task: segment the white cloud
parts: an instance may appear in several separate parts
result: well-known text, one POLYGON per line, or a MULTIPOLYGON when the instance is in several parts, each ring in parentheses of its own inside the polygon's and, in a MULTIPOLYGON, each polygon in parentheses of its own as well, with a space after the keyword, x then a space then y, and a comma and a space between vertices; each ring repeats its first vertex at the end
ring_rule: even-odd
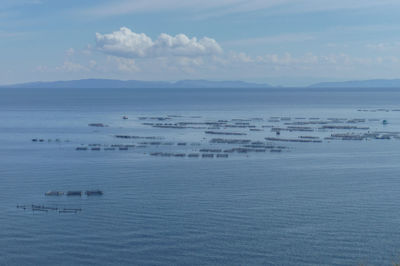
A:
POLYGON ((190 38, 183 34, 180 34, 173 36, 163 33, 154 41, 144 33, 139 34, 131 31, 129 28, 123 27, 119 30, 109 34, 104 34, 96 33, 96 43, 98 50, 111 55, 129 58, 145 58, 154 57, 177 56, 193 57, 210 55, 222 53, 222 49, 218 43, 213 39, 206 37, 198 40, 196 37, 190 38))

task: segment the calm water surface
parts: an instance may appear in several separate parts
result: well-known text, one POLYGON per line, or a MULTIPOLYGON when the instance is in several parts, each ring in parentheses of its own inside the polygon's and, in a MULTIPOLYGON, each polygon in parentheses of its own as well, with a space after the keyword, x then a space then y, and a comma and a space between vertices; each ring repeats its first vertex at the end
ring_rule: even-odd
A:
MULTIPOLYGON (((137 117, 170 115, 201 116, 207 119, 241 118, 283 116, 361 118, 388 119, 391 131, 400 131, 400 112, 358 112, 358 108, 400 108, 400 93, 395 90, 342 90, 332 91, 309 89, 251 90, 76 90, 17 90, 1 89, 0 95, 0 265, 292 265, 390 265, 400 259, 400 140, 348 142, 338 141, 319 144, 292 144, 291 152, 233 157, 225 160, 151 157, 139 152, 76 152, 76 144, 108 142, 113 134, 128 133, 133 135, 166 136, 172 139, 190 141, 198 137, 188 131, 161 130, 141 127, 137 117), (101 189, 106 193, 100 197, 44 197, 47 190, 82 190, 101 189), (75 214, 33 212, 15 208, 19 204, 82 208, 82 212, 75 214), (37 137, 48 139, 61 139, 60 143, 34 143, 30 140, 37 137), (107 124, 108 128, 89 128, 87 123, 100 122, 107 124), (122 121, 122 115, 127 115, 130 120, 122 121)), ((374 130, 386 130, 383 125, 373 124, 374 130)))

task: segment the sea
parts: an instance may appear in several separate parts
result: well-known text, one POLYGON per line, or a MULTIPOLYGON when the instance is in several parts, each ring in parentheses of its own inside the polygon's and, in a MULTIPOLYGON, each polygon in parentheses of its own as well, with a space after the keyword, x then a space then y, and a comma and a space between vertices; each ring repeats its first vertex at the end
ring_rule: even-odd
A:
POLYGON ((400 141, 400 89, 329 89, 307 88, 240 89, 13 89, 2 88, 0 92, 0 265, 392 265, 400 262, 400 141), (230 152, 228 158, 202 157, 201 148, 220 150, 235 148, 233 144, 210 143, 211 139, 246 139, 259 145, 265 138, 296 139, 301 135, 306 139, 318 139, 322 142, 272 142, 276 152, 230 152), (376 131, 389 138, 363 138, 359 140, 331 137, 337 133, 352 136, 376 131), (305 132, 286 131, 282 128, 279 137, 272 127, 287 128, 287 123, 313 129, 305 132), (83 191, 82 196, 45 196, 47 191, 83 191), (205 130, 242 133, 242 135, 206 135, 205 130), (325 129, 325 124, 346 125, 356 124, 355 128, 325 129), (86 190, 101 190, 104 195, 86 196, 86 190), (116 134, 130 137, 126 139, 116 138, 116 134), (197 153, 199 157, 188 157, 188 153, 197 153), (121 145, 132 145, 125 149, 120 149, 121 145))

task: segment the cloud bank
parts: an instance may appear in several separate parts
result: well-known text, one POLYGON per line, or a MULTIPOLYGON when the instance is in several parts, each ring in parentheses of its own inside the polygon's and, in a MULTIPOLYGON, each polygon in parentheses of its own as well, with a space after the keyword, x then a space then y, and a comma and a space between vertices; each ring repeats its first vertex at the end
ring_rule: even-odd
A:
POLYGON ((143 33, 136 33, 126 27, 121 27, 120 30, 107 34, 96 33, 96 46, 98 50, 104 53, 115 56, 127 58, 149 58, 174 56, 193 57, 214 55, 222 53, 222 49, 218 43, 213 39, 206 37, 198 39, 196 37, 190 38, 184 34, 180 34, 173 36, 164 33, 159 36, 156 40, 152 40, 150 37, 143 33))

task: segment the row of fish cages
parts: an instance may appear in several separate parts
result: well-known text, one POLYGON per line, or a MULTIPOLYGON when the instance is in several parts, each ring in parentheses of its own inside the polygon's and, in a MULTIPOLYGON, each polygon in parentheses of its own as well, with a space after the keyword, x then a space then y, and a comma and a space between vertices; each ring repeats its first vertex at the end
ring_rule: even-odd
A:
POLYGON ((145 148, 153 146, 153 147, 168 146, 177 146, 181 147, 190 146, 199 146, 202 144, 197 142, 192 143, 186 142, 170 142, 166 141, 162 142, 158 141, 151 141, 149 142, 139 142, 135 144, 110 144, 112 145, 104 144, 90 144, 86 145, 82 144, 82 145, 75 148, 78 151, 102 151, 100 150, 109 151, 115 151, 117 150, 124 151, 137 148, 145 148))
POLYGON ((31 205, 16 205, 17 209, 26 210, 30 210, 34 212, 42 212, 46 213, 49 212, 68 213, 78 213, 82 211, 82 208, 78 208, 60 207, 56 207, 41 205, 33 204, 29 204, 31 205))
POLYGON ((265 152, 269 150, 280 151, 288 149, 288 147, 274 145, 270 143, 261 141, 253 141, 249 139, 230 139, 214 138, 209 141, 209 143, 214 145, 217 144, 240 145, 242 146, 240 147, 236 147, 229 149, 203 149, 199 151, 216 151, 228 153, 236 153, 234 152, 240 153, 263 152, 265 152))
POLYGON ((356 111, 361 112, 399 112, 400 110, 400 109, 389 109, 383 108, 379 108, 377 109, 359 109, 356 111))
POLYGON ((154 152, 149 154, 152 156, 163 157, 175 157, 186 158, 184 157, 191 158, 228 158, 229 156, 228 154, 218 153, 217 154, 211 153, 187 153, 189 154, 183 153, 178 153, 160 152, 154 152))
POLYGON ((109 151, 114 151, 118 150, 122 151, 126 151, 130 149, 137 148, 143 148, 147 147, 144 145, 124 144, 113 144, 109 146, 107 145, 93 144, 89 144, 87 148, 87 146, 80 146, 75 148, 75 150, 80 151, 102 151, 100 150, 109 151))
POLYGON ((206 131, 203 133, 211 135, 230 135, 234 136, 247 135, 246 133, 238 132, 229 132, 213 131, 206 131))
POLYGON ((233 148, 224 150, 223 152, 226 153, 237 153, 241 154, 254 153, 258 153, 275 152, 282 152, 283 149, 285 149, 284 147, 280 148, 273 148, 275 147, 269 148, 252 148, 240 147, 236 147, 238 148, 233 148))
POLYGON ((137 139, 154 140, 159 140, 164 139, 164 137, 156 136, 144 136, 128 135, 115 135, 115 138, 124 139, 137 139))
POLYGON ((310 127, 293 126, 289 126, 285 128, 279 127, 273 127, 271 128, 271 132, 279 132, 283 131, 294 132, 313 132, 314 130, 314 129, 310 127))
POLYGON ((367 130, 371 129, 368 127, 360 127, 354 126, 336 125, 324 125, 321 127, 317 129, 322 130, 330 130, 334 129, 345 130, 367 130))
POLYGON ((63 140, 56 138, 57 139, 52 139, 36 138, 32 138, 31 141, 33 142, 37 142, 42 143, 47 142, 51 143, 50 142, 62 143, 60 142, 70 142, 70 140, 66 139, 68 140, 63 140))
POLYGON ((360 134, 348 133, 341 133, 331 134, 331 136, 324 139, 328 140, 373 140, 371 139, 379 140, 383 140, 400 139, 400 132, 382 133, 377 132, 373 132, 371 133, 360 134))
POLYGON ((91 123, 87 125, 90 127, 101 127, 99 128, 104 127, 108 127, 108 125, 101 123, 91 123))
POLYGON ((281 142, 287 142, 304 143, 322 143, 322 140, 313 138, 296 138, 298 139, 281 138, 267 137, 264 139, 268 141, 281 142))
POLYGON ((46 191, 45 196, 64 196, 62 195, 71 196, 81 196, 84 194, 87 196, 100 196, 104 194, 103 191, 99 190, 88 190, 84 192, 82 191, 68 191, 66 192, 58 191, 51 190, 47 192, 46 191))

